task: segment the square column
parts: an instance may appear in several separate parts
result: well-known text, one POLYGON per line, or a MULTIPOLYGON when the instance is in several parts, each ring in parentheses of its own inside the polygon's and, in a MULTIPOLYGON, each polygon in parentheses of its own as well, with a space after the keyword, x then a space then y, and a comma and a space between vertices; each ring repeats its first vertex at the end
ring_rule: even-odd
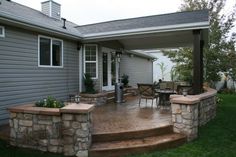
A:
POLYGON ((193 88, 194 94, 198 94, 202 93, 203 89, 203 49, 204 43, 202 39, 201 41, 201 30, 194 30, 193 33, 193 88))

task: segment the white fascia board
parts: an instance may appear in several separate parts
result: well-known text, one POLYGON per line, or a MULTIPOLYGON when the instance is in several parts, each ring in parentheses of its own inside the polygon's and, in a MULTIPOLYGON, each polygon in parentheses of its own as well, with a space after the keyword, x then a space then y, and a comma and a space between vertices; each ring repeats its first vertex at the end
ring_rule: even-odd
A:
POLYGON ((139 52, 132 50, 133 51, 129 50, 124 50, 127 52, 125 53, 133 54, 137 56, 138 56, 149 59, 156 59, 156 57, 148 54, 139 53, 139 52))
POLYGON ((204 22, 193 23, 183 24, 173 25, 163 26, 153 27, 143 28, 124 30, 114 31, 102 33, 98 33, 88 34, 84 35, 83 38, 84 40, 88 40, 104 38, 117 37, 122 36, 137 35, 155 33, 169 32, 178 31, 188 30, 199 29, 208 29, 209 27, 209 21, 204 22))
POLYGON ((26 19, 22 20, 18 20, 18 18, 16 17, 12 17, 12 15, 5 15, 1 14, 0 16, 0 20, 1 20, 12 23, 19 25, 25 26, 28 27, 39 30, 54 34, 61 35, 71 38, 79 40, 83 39, 82 38, 82 34, 81 36, 68 33, 67 33, 57 30, 54 29, 41 26, 40 25, 35 23, 33 24, 26 19))

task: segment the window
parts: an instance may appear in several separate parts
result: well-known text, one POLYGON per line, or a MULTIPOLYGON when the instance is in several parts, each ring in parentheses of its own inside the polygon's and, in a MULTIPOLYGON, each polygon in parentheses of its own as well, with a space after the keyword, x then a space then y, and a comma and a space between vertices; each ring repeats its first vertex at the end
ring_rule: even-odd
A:
POLYGON ((97 68, 98 62, 97 64, 98 60, 98 54, 97 45, 85 45, 84 48, 84 71, 86 74, 90 74, 91 77, 95 79, 96 78, 98 77, 98 66, 97 68))
POLYGON ((2 26, 0 26, 0 37, 5 37, 5 28, 2 26))
POLYGON ((39 36, 39 66, 42 67, 63 67, 63 41, 61 40, 56 39, 42 36, 39 36))

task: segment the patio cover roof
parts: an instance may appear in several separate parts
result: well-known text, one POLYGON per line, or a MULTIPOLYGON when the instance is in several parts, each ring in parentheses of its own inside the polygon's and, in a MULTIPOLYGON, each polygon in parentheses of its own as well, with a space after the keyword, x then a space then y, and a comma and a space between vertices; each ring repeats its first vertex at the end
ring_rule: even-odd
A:
POLYGON ((199 11, 181 12, 159 15, 128 19, 105 22, 88 25, 80 26, 76 27, 83 36, 83 41, 86 42, 107 41, 110 40, 117 40, 123 45, 125 49, 139 49, 162 48, 169 48, 176 47, 191 46, 193 42, 193 34, 192 30, 202 29, 202 39, 207 42, 208 31, 209 25, 208 14, 208 10, 197 10, 199 11))

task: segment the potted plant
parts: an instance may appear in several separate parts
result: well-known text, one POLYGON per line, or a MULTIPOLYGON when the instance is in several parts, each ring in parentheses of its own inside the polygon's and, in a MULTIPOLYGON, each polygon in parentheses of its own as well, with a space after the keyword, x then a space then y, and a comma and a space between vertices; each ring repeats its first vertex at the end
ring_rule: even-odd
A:
POLYGON ((94 87, 94 83, 90 75, 91 74, 84 74, 84 81, 85 89, 85 93, 91 94, 95 94, 96 93, 94 87))
POLYGON ((36 107, 40 107, 53 108, 61 108, 65 106, 63 102, 59 101, 58 101, 54 98, 52 96, 48 96, 46 99, 37 101, 35 104, 36 107))
POLYGON ((123 74, 121 78, 121 81, 124 85, 124 87, 128 87, 129 80, 129 76, 125 74, 123 74))

